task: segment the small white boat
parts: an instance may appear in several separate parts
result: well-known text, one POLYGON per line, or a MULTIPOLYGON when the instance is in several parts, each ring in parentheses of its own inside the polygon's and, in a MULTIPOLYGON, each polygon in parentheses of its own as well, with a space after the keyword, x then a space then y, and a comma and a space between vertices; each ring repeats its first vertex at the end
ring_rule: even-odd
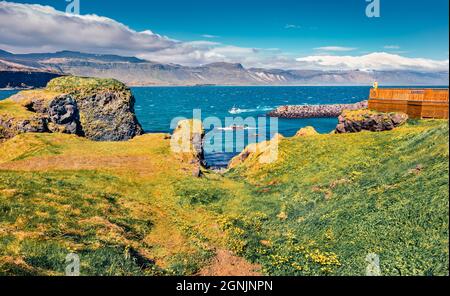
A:
POLYGON ((239 108, 234 107, 230 109, 229 112, 231 114, 237 114, 241 113, 239 108))

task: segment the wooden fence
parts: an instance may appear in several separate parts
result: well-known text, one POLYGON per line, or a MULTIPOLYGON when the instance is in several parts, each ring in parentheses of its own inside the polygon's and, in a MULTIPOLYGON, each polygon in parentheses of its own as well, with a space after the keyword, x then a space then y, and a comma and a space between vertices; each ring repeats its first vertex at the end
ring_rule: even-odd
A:
POLYGON ((382 112, 403 112, 408 114, 412 118, 432 118, 449 119, 449 89, 397 89, 379 88, 370 90, 369 109, 370 109, 382 112))

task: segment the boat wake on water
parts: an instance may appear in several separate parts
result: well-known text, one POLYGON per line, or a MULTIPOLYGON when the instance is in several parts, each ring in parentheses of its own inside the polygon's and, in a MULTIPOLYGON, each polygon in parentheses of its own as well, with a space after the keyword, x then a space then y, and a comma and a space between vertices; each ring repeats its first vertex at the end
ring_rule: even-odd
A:
POLYGON ((218 130, 225 131, 229 131, 246 130, 255 130, 258 128, 245 126, 240 126, 234 125, 236 126, 232 126, 221 128, 215 128, 218 130))
POLYGON ((243 109, 235 107, 231 108, 228 112, 231 114, 252 113, 253 112, 261 112, 270 111, 274 109, 274 107, 264 106, 265 107, 258 106, 258 107, 250 109, 243 109))

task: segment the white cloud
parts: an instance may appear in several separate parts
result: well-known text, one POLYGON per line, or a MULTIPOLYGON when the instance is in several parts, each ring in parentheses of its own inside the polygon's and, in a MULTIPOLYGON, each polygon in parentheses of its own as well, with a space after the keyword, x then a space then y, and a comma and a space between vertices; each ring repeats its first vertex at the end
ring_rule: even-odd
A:
POLYGON ((111 53, 132 54, 138 51, 157 51, 168 47, 175 46, 178 42, 169 38, 155 34, 149 30, 141 32, 137 32, 122 24, 111 19, 94 15, 73 15, 60 12, 49 6, 19 4, 1 1, 0 6, 0 47, 18 52, 28 52, 32 51, 39 52, 63 50, 68 49, 72 50, 87 51, 95 53, 107 51, 111 53))
POLYGON ((204 34, 202 35, 201 36, 201 37, 211 39, 219 38, 220 37, 216 35, 204 34))
MULTIPOLYGON (((163 63, 174 63, 193 66, 215 62, 222 62, 241 63, 247 67, 281 68, 287 69, 414 69, 431 71, 448 69, 448 61, 439 61, 418 58, 414 59, 386 53, 375 53, 362 56, 338 56, 330 55, 331 52, 343 52, 355 50, 355 48, 335 46, 328 46, 317 48, 319 54, 310 56, 297 58, 293 55, 276 48, 254 48, 223 44, 210 40, 182 42, 155 33, 150 30, 136 31, 123 24, 109 18, 93 15, 73 15, 58 11, 49 6, 22 4, 0 1, 0 48, 17 53, 42 52, 51 52, 63 50, 69 50, 93 53, 114 54, 134 56, 163 63)), ((204 38, 211 37, 215 35, 203 35, 204 38)), ((300 27, 295 25, 287 25, 286 27, 300 27)))
POLYGON ((383 47, 386 49, 398 49, 396 50, 400 49, 400 46, 396 45, 387 45, 383 47))
POLYGON ((301 29, 301 26, 293 24, 286 24, 285 27, 285 29, 301 29))
POLYGON ((448 71, 449 64, 449 60, 441 60, 443 61, 419 58, 412 58, 404 57, 399 55, 382 52, 378 52, 360 56, 335 56, 331 55, 325 56, 311 56, 299 58, 296 59, 297 62, 306 67, 322 69, 349 69, 372 70, 409 70, 432 71, 448 71))
POLYGON ((209 41, 205 41, 199 40, 201 41, 196 41, 184 42, 183 45, 186 46, 188 45, 199 48, 210 48, 212 47, 221 45, 221 43, 217 42, 209 41))
POLYGON ((149 52, 138 55, 138 57, 149 60, 152 60, 164 63, 173 63, 191 66, 195 66, 209 63, 218 62, 242 63, 244 64, 259 55, 260 51, 254 48, 247 48, 225 45, 219 43, 195 41, 193 42, 188 42, 180 44, 175 47, 171 47, 155 52, 149 52))
POLYGON ((324 47, 320 47, 314 48, 315 50, 324 51, 338 52, 351 51, 356 50, 356 48, 347 47, 335 46, 326 46, 324 47))

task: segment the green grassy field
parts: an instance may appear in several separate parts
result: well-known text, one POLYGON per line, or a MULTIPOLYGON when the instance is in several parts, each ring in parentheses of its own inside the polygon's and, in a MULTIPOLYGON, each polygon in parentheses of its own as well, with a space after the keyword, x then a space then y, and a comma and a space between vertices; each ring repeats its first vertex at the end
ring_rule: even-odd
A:
POLYGON ((222 175, 207 171, 201 179, 192 177, 190 164, 181 160, 170 152, 170 141, 163 135, 144 135, 124 143, 97 143, 73 136, 53 134, 28 134, 19 136, 0 144, 0 274, 60 275, 64 273, 65 257, 70 252, 80 253, 82 275, 148 275, 195 274, 213 258, 217 250, 226 249, 259 266, 263 275, 364 275, 367 267, 366 256, 371 253, 379 254, 382 275, 448 275, 448 220, 449 216, 448 169, 448 121, 411 121, 406 125, 391 132, 335 135, 318 135, 281 139, 278 162, 264 166, 253 158, 222 175))
POLYGON ((261 167, 258 163, 251 163, 237 169, 229 174, 230 179, 239 180, 244 177, 249 196, 240 202, 232 201, 220 203, 224 212, 237 214, 237 218, 231 220, 231 224, 243 230, 245 239, 242 253, 248 258, 262 264, 266 273, 280 275, 292 274, 303 275, 327 274, 348 275, 363 275, 368 264, 365 260, 369 253, 379 254, 382 273, 386 275, 448 275, 448 216, 449 212, 448 177, 448 121, 424 121, 411 123, 392 132, 337 135, 325 135, 284 140, 280 145, 281 160, 273 165, 261 167))

